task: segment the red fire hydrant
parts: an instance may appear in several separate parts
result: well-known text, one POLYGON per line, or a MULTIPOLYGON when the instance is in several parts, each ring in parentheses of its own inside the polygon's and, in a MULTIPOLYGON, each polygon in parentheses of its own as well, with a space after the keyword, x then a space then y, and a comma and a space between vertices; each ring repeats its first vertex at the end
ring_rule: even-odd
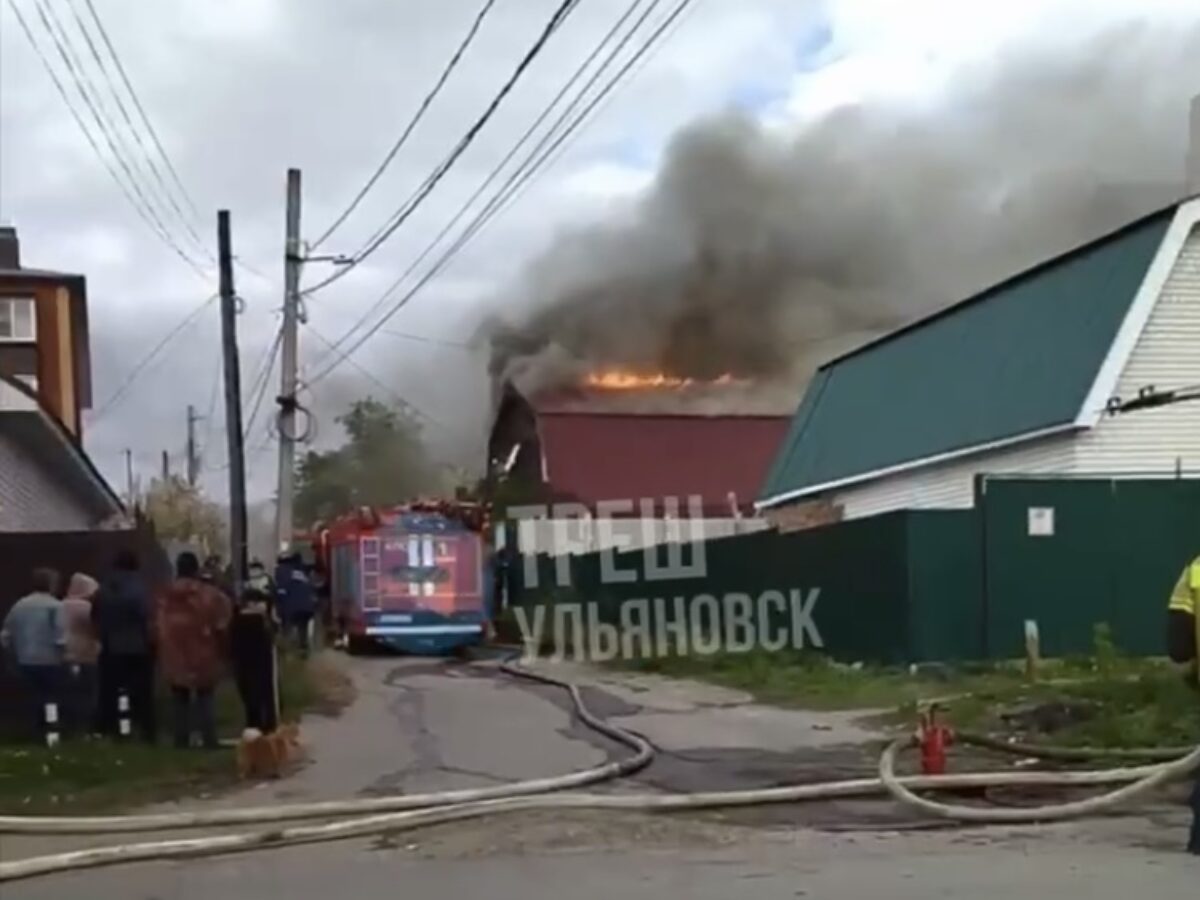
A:
POLYGON ((932 703, 927 710, 920 715, 916 739, 920 749, 922 774, 927 775, 938 775, 945 774, 947 766, 947 749, 954 741, 953 731, 939 722, 937 718, 939 707, 932 703))

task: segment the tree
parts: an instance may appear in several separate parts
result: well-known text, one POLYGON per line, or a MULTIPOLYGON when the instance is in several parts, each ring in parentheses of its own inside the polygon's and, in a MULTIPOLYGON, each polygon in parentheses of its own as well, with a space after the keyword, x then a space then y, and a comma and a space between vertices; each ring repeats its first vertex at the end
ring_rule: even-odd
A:
POLYGON ((361 506, 386 506, 441 492, 444 486, 438 469, 430 459, 421 438, 420 424, 410 415, 368 397, 352 404, 350 410, 336 420, 346 433, 347 441, 342 447, 326 452, 309 451, 298 461, 295 506, 296 520, 305 526, 361 506))
POLYGON ((176 475, 153 480, 143 499, 145 514, 153 523, 159 539, 197 545, 207 552, 219 552, 226 544, 225 514, 220 506, 204 497, 200 491, 176 475))

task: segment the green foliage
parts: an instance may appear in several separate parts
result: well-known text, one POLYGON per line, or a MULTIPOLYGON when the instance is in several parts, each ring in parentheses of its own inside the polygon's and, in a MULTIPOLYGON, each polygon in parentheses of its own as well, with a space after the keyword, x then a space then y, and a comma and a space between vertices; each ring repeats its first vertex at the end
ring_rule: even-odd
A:
POLYGON ((143 507, 148 518, 153 522, 158 537, 163 540, 199 545, 209 552, 216 552, 225 546, 225 515, 221 507, 209 500, 196 488, 177 476, 152 481, 143 499, 143 507))
POLYGON ((305 525, 366 505, 393 505, 417 497, 439 493, 443 486, 438 470, 429 458, 422 440, 420 424, 409 415, 368 397, 353 404, 349 411, 336 420, 346 433, 347 441, 342 447, 326 452, 310 451, 302 456, 297 466, 296 519, 305 525))

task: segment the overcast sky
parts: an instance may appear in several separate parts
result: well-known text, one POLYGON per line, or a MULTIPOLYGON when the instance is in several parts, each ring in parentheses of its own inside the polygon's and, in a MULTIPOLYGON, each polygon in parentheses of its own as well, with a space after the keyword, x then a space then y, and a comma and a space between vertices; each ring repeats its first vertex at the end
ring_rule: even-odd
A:
MULTIPOLYGON (((274 333, 281 299, 284 179, 287 166, 304 173, 303 233, 312 239, 340 212, 395 139, 474 17, 482 0, 92 0, 179 174, 202 212, 195 226, 211 245, 217 207, 230 208, 245 312, 240 319, 244 383, 250 382, 274 333)), ((1067 49, 1111 24, 1140 16, 1161 26, 1197 23, 1194 0, 1021 0, 981 4, 941 0, 696 0, 667 41, 601 111, 565 155, 437 279, 385 327, 454 344, 470 340, 481 312, 559 228, 612 215, 651 182, 663 147, 676 130, 699 117, 736 106, 782 130, 801 130, 833 109, 869 98, 918 109, 934 109, 965 67, 979 67, 1013 46, 1067 49)), ((18 227, 25 264, 82 273, 88 277, 96 409, 102 408, 141 356, 216 289, 162 244, 132 210, 77 127, 5 1, 0 7, 0 219, 18 227)), ((367 264, 310 300, 308 310, 315 332, 337 338, 403 269, 479 184, 631 0, 584 0, 466 155, 413 217, 367 264)), ((432 169, 487 104, 560 0, 498 0, 474 44, 421 127, 370 196, 321 252, 349 252, 357 247, 432 169)), ((123 448, 133 448, 138 469, 149 476, 164 448, 180 466, 187 404, 212 410, 219 360, 217 310, 211 304, 120 401, 85 422, 87 447, 116 487, 124 489, 123 448)), ((427 437, 443 459, 465 466, 481 463, 486 401, 483 352, 380 333, 355 356, 357 362, 428 415, 427 437)), ((311 389, 322 444, 337 436, 332 416, 353 397, 385 392, 348 364, 311 389)), ((85 0, 14 0, 62 78, 66 76, 37 14, 40 2, 55 9, 84 55, 87 47, 73 29, 72 6, 86 14, 85 0)), ((262 414, 250 438, 251 492, 270 494, 275 460, 262 414)), ((220 412, 201 427, 209 487, 223 495, 220 412)), ((324 349, 313 334, 302 332, 301 361, 311 365, 324 349)), ((326 272, 314 264, 304 275, 307 284, 326 272)))

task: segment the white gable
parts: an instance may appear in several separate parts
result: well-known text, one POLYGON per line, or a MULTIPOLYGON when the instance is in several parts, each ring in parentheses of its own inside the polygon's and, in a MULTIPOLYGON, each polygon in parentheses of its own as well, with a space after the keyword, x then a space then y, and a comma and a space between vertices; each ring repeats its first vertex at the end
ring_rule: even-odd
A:
MULTIPOLYGON (((1165 390, 1200 386, 1200 226, 1193 227, 1117 383, 1115 394, 1123 399, 1133 399, 1144 387, 1165 390)), ((1078 438, 1076 469, 1079 474, 1139 474, 1170 475, 1181 469, 1183 473, 1200 477, 1200 399, 1100 419, 1095 427, 1078 438)))
POLYGON ((1200 386, 1200 223, 1200 200, 1183 203, 1124 326, 1079 417, 1077 429, 930 463, 827 492, 822 496, 843 508, 844 518, 859 518, 897 509, 966 508, 973 504, 975 478, 978 474, 1171 477, 1178 472, 1200 478, 1200 401, 1190 401, 1114 416, 1101 413, 1111 395, 1131 400, 1145 387, 1166 390, 1200 386))

